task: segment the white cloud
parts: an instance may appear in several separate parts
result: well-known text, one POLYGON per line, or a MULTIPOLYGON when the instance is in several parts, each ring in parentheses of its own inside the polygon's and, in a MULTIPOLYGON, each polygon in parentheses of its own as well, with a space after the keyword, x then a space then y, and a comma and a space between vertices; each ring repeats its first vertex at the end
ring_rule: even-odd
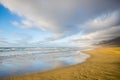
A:
POLYGON ((112 27, 120 24, 120 11, 114 11, 116 12, 106 13, 108 14, 104 14, 101 16, 96 17, 98 18, 92 19, 84 24, 82 28, 83 29, 87 32, 85 33, 89 32, 87 33, 92 32, 99 30, 103 30, 107 28, 111 28, 112 27))
MULTIPOLYGON (((28 28, 35 28, 40 29, 44 31, 52 33, 51 37, 47 38, 47 40, 52 40, 70 36, 82 32, 82 37, 81 35, 76 37, 77 38, 73 41, 79 41, 79 40, 83 42, 90 43, 90 41, 96 42, 96 40, 99 41, 104 39, 108 39, 113 38, 119 36, 120 28, 120 0, 0 0, 0 3, 9 10, 13 13, 17 15, 21 18, 21 21, 17 22, 18 21, 13 21, 12 24, 19 27, 27 29, 28 28), (101 15, 102 13, 102 17, 101 15)), ((70 44, 73 45, 74 43, 74 42, 70 44)))
MULTIPOLYGON (((45 31, 52 32, 54 36, 52 37, 56 38, 63 37, 70 35, 72 35, 81 31, 80 30, 77 26, 79 24, 85 23, 85 22, 94 17, 106 12, 115 10, 120 7, 119 2, 119 0, 109 0, 111 1, 105 0, 69 0, 28 0, 0 0, 0 3, 6 7, 12 12, 18 15, 22 18, 21 22, 13 22, 13 24, 17 26, 21 26, 23 28, 37 28, 41 29, 45 31)), ((97 25, 96 21, 95 23, 94 21, 94 25, 97 25)), ((103 23, 107 23, 106 21, 103 23)), ((110 22, 109 20, 108 22, 110 22)))
POLYGON ((9 42, 5 39, 7 38, 0 37, 0 47, 4 46, 8 46, 9 44, 9 42))
POLYGON ((16 21, 14 21, 11 23, 15 26, 17 26, 23 28, 33 28, 34 27, 34 23, 30 22, 32 21, 26 20, 22 20, 24 21, 20 21, 22 22, 20 23, 16 21))
POLYGON ((30 1, 24 0, 11 0, 5 1, 7 0, 1 0, 1 3, 6 7, 12 12, 17 14, 17 15, 21 16, 23 20, 20 22, 13 22, 13 24, 17 26, 21 26, 23 28, 31 28, 35 27, 43 30, 46 31, 53 32, 51 33, 58 34, 58 36, 61 32, 66 33, 62 36, 67 35, 68 35, 74 32, 71 31, 74 30, 77 31, 76 28, 72 28, 72 30, 71 29, 67 23, 66 25, 66 23, 68 19, 71 15, 74 10, 73 8, 77 6, 74 5, 78 4, 76 2, 77 0, 74 3, 72 0, 68 1, 70 0, 63 1, 65 0, 50 0, 52 1, 46 0, 48 1, 40 0, 28 0, 30 1), (69 34, 68 32, 69 30, 69 34))
POLYGON ((85 24, 84 24, 82 28, 85 33, 81 36, 77 37, 74 39, 73 40, 73 41, 78 42, 84 42, 91 41, 89 42, 94 43, 99 42, 103 40, 107 40, 118 37, 120 36, 119 34, 120 30, 120 12, 118 11, 116 12, 115 12, 105 15, 107 14, 105 14, 94 19, 90 21, 85 24))

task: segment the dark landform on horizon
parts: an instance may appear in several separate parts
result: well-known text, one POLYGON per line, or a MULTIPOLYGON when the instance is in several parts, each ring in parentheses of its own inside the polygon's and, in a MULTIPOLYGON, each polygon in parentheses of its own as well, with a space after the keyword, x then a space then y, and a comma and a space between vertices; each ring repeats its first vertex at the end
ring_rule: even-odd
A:
POLYGON ((107 40, 103 41, 96 45, 102 45, 105 46, 103 45, 107 46, 105 45, 110 46, 120 46, 120 37, 115 38, 110 40, 107 40))

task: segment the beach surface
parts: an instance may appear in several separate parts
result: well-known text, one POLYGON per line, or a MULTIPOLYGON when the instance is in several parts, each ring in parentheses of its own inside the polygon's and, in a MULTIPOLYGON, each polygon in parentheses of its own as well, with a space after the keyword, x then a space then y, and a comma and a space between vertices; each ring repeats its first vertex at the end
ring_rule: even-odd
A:
POLYGON ((93 50, 89 50, 85 51, 82 52, 92 55, 91 56, 86 62, 79 64, 71 66, 58 69, 50 70, 51 71, 41 72, 35 73, 22 75, 10 77, 8 78, 0 79, 1 80, 120 80, 120 47, 99 47, 93 50))

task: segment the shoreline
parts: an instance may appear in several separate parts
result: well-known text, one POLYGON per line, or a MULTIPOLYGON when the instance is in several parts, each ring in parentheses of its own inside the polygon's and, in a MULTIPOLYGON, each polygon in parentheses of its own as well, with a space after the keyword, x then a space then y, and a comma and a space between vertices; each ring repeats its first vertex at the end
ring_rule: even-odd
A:
POLYGON ((101 47, 91 50, 82 51, 83 53, 91 55, 90 56, 90 58, 86 59, 88 60, 82 63, 66 67, 65 67, 58 69, 51 70, 44 72, 40 72, 29 74, 22 75, 18 76, 15 76, 7 78, 1 79, 4 80, 116 80, 120 79, 119 74, 120 76, 120 68, 119 70, 120 63, 119 65, 120 61, 120 47, 101 47))
MULTIPOLYGON (((77 50, 79 51, 75 51, 71 53, 73 54, 67 57, 65 55, 65 59, 64 57, 62 58, 58 58, 58 62, 57 59, 54 61, 50 63, 48 63, 52 66, 54 66, 48 69, 47 68, 45 69, 39 70, 39 68, 41 68, 44 64, 40 66, 39 64, 37 65, 32 65, 35 66, 39 66, 37 71, 37 68, 36 71, 30 71, 32 72, 27 71, 28 69, 32 70, 34 68, 31 67, 30 69, 29 65, 28 67, 29 62, 25 64, 22 65, 25 66, 26 64, 28 64, 26 65, 28 66, 26 67, 22 67, 24 68, 18 67, 18 69, 13 68, 13 69, 9 71, 7 70, 5 71, 4 67, 3 70, 3 75, 1 71, 0 74, 1 72, 0 76, 0 80, 2 78, 7 78, 17 76, 29 74, 39 73, 37 72, 41 73, 50 71, 62 68, 67 67, 68 67, 79 64, 84 63, 89 57, 90 59, 90 55, 83 53, 82 50, 77 50), (22 70, 24 71, 19 71, 22 70), (7 73, 4 73, 5 72, 7 73), (21 73, 22 72, 24 73, 21 73)), ((40 60, 37 60, 37 62, 40 62, 40 60)), ((15 62, 18 63, 19 65, 19 62, 15 62)), ((15 64, 13 65, 12 63, 13 66, 17 64, 15 64)), ((2 68, 1 69, 2 71, 2 68)))

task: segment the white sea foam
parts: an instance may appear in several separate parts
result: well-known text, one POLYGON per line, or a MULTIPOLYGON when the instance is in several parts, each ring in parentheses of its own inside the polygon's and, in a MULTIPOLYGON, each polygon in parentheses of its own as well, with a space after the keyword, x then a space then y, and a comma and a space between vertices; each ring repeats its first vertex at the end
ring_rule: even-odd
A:
POLYGON ((84 49, 78 48, 0 48, 0 77, 4 77, 9 76, 21 74, 30 72, 43 71, 52 69, 66 66, 77 64, 83 62, 89 57, 91 57, 87 54, 82 53, 79 51, 84 49))

